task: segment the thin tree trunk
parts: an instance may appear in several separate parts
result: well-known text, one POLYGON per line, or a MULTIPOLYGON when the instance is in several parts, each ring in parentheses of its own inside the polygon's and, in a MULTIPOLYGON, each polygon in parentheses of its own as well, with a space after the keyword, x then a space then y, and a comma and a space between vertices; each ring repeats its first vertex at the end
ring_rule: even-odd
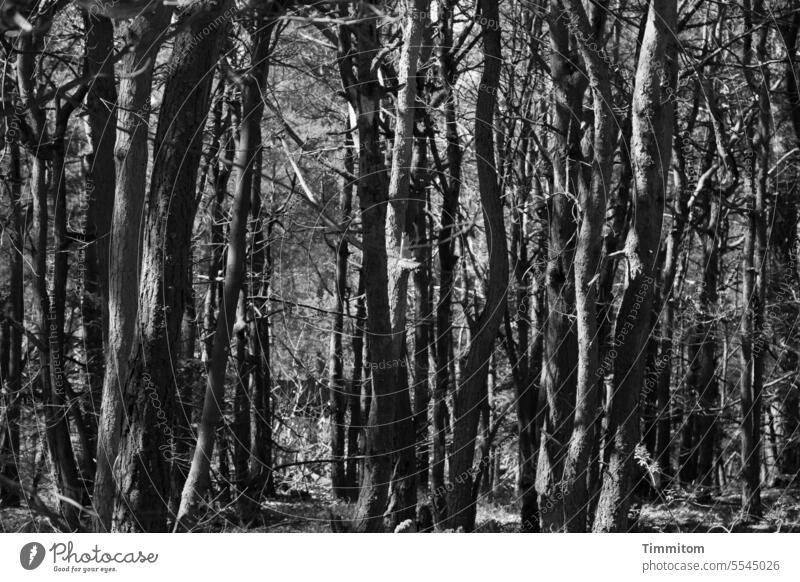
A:
MULTIPOLYGON (((53 151, 47 147, 48 140, 45 114, 38 104, 34 88, 38 80, 34 57, 40 47, 31 35, 23 35, 18 38, 17 80, 20 99, 27 110, 27 122, 30 139, 28 146, 30 154, 30 190, 33 203, 32 271, 35 318, 39 325, 38 342, 42 393, 45 406, 45 433, 53 471, 53 480, 60 494, 78 504, 82 500, 80 480, 70 437, 66 406, 68 401, 65 384, 65 371, 61 353, 63 338, 63 309, 60 330, 56 311, 47 289, 48 217, 48 189, 45 158, 53 158, 53 151)), ((62 500, 60 507, 69 527, 77 529, 79 525, 79 515, 74 505, 62 500)), ((64 250, 56 247, 56 253, 64 250)))
POLYGON ((228 354, 238 300, 242 287, 245 270, 247 224, 252 194, 253 164, 260 146, 260 125, 263 112, 263 102, 261 97, 267 74, 269 43, 275 21, 271 19, 257 28, 251 51, 251 69, 242 79, 242 111, 240 135, 235 164, 238 174, 232 207, 229 239, 221 306, 214 337, 208 382, 193 460, 184 488, 176 526, 189 530, 195 526, 210 485, 210 467, 217 428, 222 417, 228 354))
POLYGON ((439 256, 439 295, 436 306, 436 337, 435 342, 436 368, 433 392, 433 448, 431 472, 432 501, 434 517, 438 523, 446 520, 448 513, 445 482, 446 442, 449 415, 446 400, 451 384, 452 350, 452 306, 455 287, 455 273, 458 261, 455 251, 458 211, 461 188, 461 169, 462 161, 461 140, 458 128, 456 95, 454 90, 457 79, 454 38, 455 1, 441 0, 439 5, 441 25, 438 53, 439 75, 444 88, 445 130, 447 166, 446 172, 438 172, 444 187, 437 244, 439 256))
POLYGON ((389 508, 390 514, 389 525, 390 529, 407 519, 416 517, 416 485, 415 436, 408 371, 406 364, 406 332, 408 281, 413 257, 411 246, 411 233, 407 226, 407 212, 413 172, 414 128, 418 117, 416 101, 418 85, 417 72, 425 22, 423 16, 429 12, 429 0, 409 0, 406 4, 407 17, 404 26, 404 39, 398 70, 399 89, 397 98, 394 143, 388 195, 390 204, 387 210, 387 249, 390 255, 389 274, 389 297, 391 313, 393 341, 392 368, 398 378, 394 397, 395 419, 395 449, 397 458, 392 481, 389 508))
POLYGON ((473 531, 476 512, 476 492, 473 487, 473 465, 478 417, 481 404, 486 398, 485 385, 488 372, 489 359, 506 306, 509 271, 502 201, 495 162, 494 123, 501 64, 501 34, 497 0, 481 0, 479 6, 483 22, 483 69, 481 77, 482 90, 478 94, 475 117, 475 143, 478 180, 489 256, 488 285, 485 304, 476 322, 459 388, 454 396, 453 452, 450 457, 450 481, 454 488, 448 502, 449 512, 448 523, 454 528, 463 527, 464 531, 473 531))
POLYGON ((89 243, 85 248, 81 305, 81 316, 89 392, 87 421, 90 437, 90 457, 96 457, 98 413, 101 409, 106 353, 108 342, 109 257, 115 186, 114 146, 116 138, 117 116, 115 104, 117 100, 113 63, 109 56, 113 51, 114 31, 112 22, 106 18, 93 16, 87 13, 84 17, 85 35, 85 71, 95 76, 86 95, 86 123, 92 149, 86 160, 86 211, 84 235, 89 243))
POLYGON ((745 36, 743 49, 745 65, 758 68, 757 72, 744 67, 744 74, 757 102, 757 112, 752 121, 752 153, 748 170, 751 196, 747 202, 747 223, 743 242, 742 285, 743 309, 741 331, 741 350, 742 366, 740 388, 742 412, 741 447, 742 463, 742 514, 745 519, 762 517, 761 490, 761 415, 763 392, 763 377, 767 339, 764 328, 764 316, 766 296, 766 235, 767 213, 765 205, 770 153, 770 127, 771 107, 769 70, 762 66, 766 61, 766 45, 769 36, 768 15, 764 10, 763 2, 756 0, 752 4, 748 1, 744 6, 744 25, 749 31, 757 22, 763 26, 756 40, 755 51, 752 45, 753 33, 745 36))
MULTIPOLYGON (((2 369, 0 373, 0 384, 3 388, 2 401, 3 414, 0 420, 4 425, 4 433, 0 431, 0 439, 4 444, 0 449, 0 475, 12 481, 17 481, 19 476, 20 452, 20 417, 22 394, 24 295, 23 266, 24 232, 24 223, 21 205, 22 183, 20 171, 20 152, 18 143, 13 141, 7 144, 9 151, 9 161, 8 182, 10 197, 9 203, 11 222, 8 232, 9 238, 9 297, 4 309, 2 336, 2 369)), ((15 507, 19 505, 19 492, 0 485, 0 505, 7 507, 15 507)))
MULTIPOLYGON (((344 318, 346 298, 348 294, 348 273, 347 264, 350 253, 347 237, 342 235, 335 246, 335 304, 329 356, 329 380, 331 423, 331 456, 334 460, 331 466, 331 483, 334 497, 341 499, 349 499, 352 485, 348 483, 345 464, 345 447, 346 431, 345 416, 349 401, 349 397, 344 377, 343 347, 344 333, 344 318)), ((339 196, 339 204, 342 221, 347 222, 351 216, 354 184, 346 177, 339 196)), ((352 148, 346 146, 348 172, 352 173, 352 148)))

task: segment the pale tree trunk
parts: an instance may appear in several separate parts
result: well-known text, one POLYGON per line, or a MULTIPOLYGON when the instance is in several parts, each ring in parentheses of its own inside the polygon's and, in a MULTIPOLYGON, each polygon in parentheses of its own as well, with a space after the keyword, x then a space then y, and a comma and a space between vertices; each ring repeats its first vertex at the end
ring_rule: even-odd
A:
MULTIPOLYGON (((348 499, 352 491, 347 479, 345 463, 346 426, 345 418, 348 402, 348 394, 344 374, 344 350, 343 346, 345 305, 348 294, 348 275, 347 262, 350 254, 347 236, 341 235, 335 246, 335 303, 329 355, 329 380, 331 423, 331 455, 334 460, 331 466, 331 483, 333 494, 338 499, 348 499)), ((352 204, 354 185, 349 178, 345 178, 339 197, 339 206, 343 224, 350 219, 352 204)), ((350 148, 348 148, 344 156, 351 156, 350 148)))
POLYGON ((610 71, 596 50, 587 46, 592 38, 599 40, 603 30, 592 32, 588 18, 578 0, 563 0, 571 14, 572 23, 581 38, 579 45, 590 83, 594 117, 593 154, 589 183, 582 172, 578 201, 580 209, 574 268, 576 301, 578 357, 576 399, 573 428, 565 461, 560 491, 563 496, 563 530, 585 532, 588 526, 589 492, 587 486, 587 476, 592 461, 591 456, 601 401, 597 379, 599 367, 598 356, 598 329, 596 299, 597 274, 600 267, 600 253, 607 195, 610 183, 613 163, 613 134, 616 130, 609 81, 610 71))
POLYGON ((548 315, 544 324, 544 364, 542 374, 542 387, 547 404, 547 412, 544 416, 536 476, 542 530, 560 529, 563 512, 563 494, 558 490, 571 431, 575 400, 577 356, 576 327, 572 317, 575 307, 575 295, 573 266, 576 230, 574 201, 579 189, 579 174, 583 159, 580 145, 583 94, 586 86, 583 76, 570 62, 578 57, 570 48, 569 32, 562 14, 566 14, 563 2, 559 2, 556 14, 549 23, 551 49, 550 68, 553 85, 553 106, 554 146, 551 156, 553 163, 553 186, 548 206, 549 218, 548 259, 545 280, 548 315))
POLYGON ((243 282, 245 270, 247 224, 252 194, 253 166, 261 141, 260 137, 263 108, 262 96, 268 71, 268 51, 275 19, 270 16, 270 20, 262 22, 253 35, 251 53, 251 69, 241 78, 242 102, 241 126, 235 164, 238 173, 232 208, 222 299, 213 342, 208 381, 192 464, 183 491, 176 526, 189 530, 197 524, 210 484, 210 469, 217 427, 221 420, 225 394, 225 379, 231 335, 235 321, 237 305, 243 282))
POLYGON ((448 522, 452 528, 463 527, 464 531, 473 531, 475 523, 477 493, 474 489, 473 468, 477 427, 480 407, 486 398, 485 386, 490 356, 495 343, 496 336, 506 308, 509 273, 503 208, 495 161, 495 145, 494 124, 501 65, 501 33, 497 0, 480 0, 479 7, 484 23, 482 32, 484 59, 480 91, 477 98, 475 118, 475 142, 477 173, 489 256, 488 285, 485 304, 476 322, 463 373, 454 400, 453 452, 450 457, 450 481, 453 488, 448 504, 449 511, 448 522))
POLYGON ((188 263, 190 257, 192 222, 196 208, 196 182, 201 153, 202 128, 208 112, 213 68, 219 54, 219 45, 228 23, 225 11, 229 4, 224 1, 199 2, 183 12, 179 22, 162 101, 156 138, 157 145, 145 221, 138 315, 128 369, 123 386, 123 405, 126 411, 114 474, 119 488, 114 504, 113 529, 120 532, 166 531, 171 478, 170 456, 172 451, 176 360, 173 346, 178 346, 185 304, 189 296, 188 263), (203 42, 196 43, 197 35, 203 35, 203 42))
POLYGON ((127 23, 122 36, 135 47, 120 60, 119 69, 121 77, 119 96, 116 106, 118 129, 113 153, 116 159, 116 177, 108 257, 108 265, 128 265, 123 269, 110 269, 108 284, 108 344, 105 360, 105 373, 97 439, 96 469, 93 503, 97 516, 94 527, 98 531, 110 531, 116 485, 112 471, 118 453, 123 413, 122 390, 128 375, 128 359, 131 354, 138 302, 141 229, 146 191, 146 174, 148 162, 148 126, 153 64, 170 21, 170 9, 160 8, 127 23))
POLYGON ((761 500, 761 417, 765 355, 768 340, 764 328, 764 316, 766 297, 766 226, 768 218, 765 203, 769 169, 771 116, 769 70, 763 66, 767 59, 766 46, 769 36, 768 15, 764 10, 763 2, 756 0, 751 6, 745 5, 744 26, 750 31, 757 21, 762 27, 756 41, 755 51, 752 45, 753 33, 748 34, 744 40, 744 61, 747 68, 743 69, 748 83, 757 101, 757 113, 751 123, 752 155, 748 170, 751 195, 747 203, 747 223, 743 242, 742 289, 743 310, 741 329, 741 355, 742 365, 740 391, 742 412, 741 435, 742 477, 741 482, 742 514, 745 519, 761 517, 763 510, 761 500))
POLYGON ((639 435, 638 403, 646 364, 646 338, 652 326, 651 319, 655 281, 655 272, 660 236, 660 222, 670 164, 673 120, 673 103, 662 95, 661 74, 666 68, 667 46, 675 30, 676 0, 652 0, 646 16, 647 22, 638 61, 632 107, 631 155, 634 181, 634 217, 624 248, 628 269, 621 305, 617 315, 614 333, 615 341, 610 354, 614 353, 612 389, 608 405, 607 428, 609 452, 594 523, 594 531, 602 532, 623 531, 627 530, 627 514, 631 496, 631 477, 634 451, 639 435))
POLYGON ((398 91, 394 143, 389 188, 389 203, 387 221, 387 247, 390 255, 389 274, 389 296, 391 313, 393 350, 391 366, 397 378, 396 391, 394 396, 395 422, 395 467, 391 485, 389 529, 405 520, 416 516, 416 485, 415 436, 406 358, 406 332, 408 281, 411 267, 420 268, 413 260, 410 235, 406 222, 412 174, 414 131, 416 119, 417 71, 425 22, 423 16, 429 13, 429 0, 415 0, 406 6, 407 17, 404 26, 403 47, 398 68, 398 91))

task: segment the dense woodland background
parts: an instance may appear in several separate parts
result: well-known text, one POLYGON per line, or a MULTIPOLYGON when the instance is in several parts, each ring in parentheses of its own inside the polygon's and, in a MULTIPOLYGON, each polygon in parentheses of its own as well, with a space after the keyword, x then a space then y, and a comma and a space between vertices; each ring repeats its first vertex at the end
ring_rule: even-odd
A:
POLYGON ((0 531, 243 531, 790 531, 800 529, 800 267, 797 254, 800 155, 799 6, 790 0, 388 0, 189 0, 167 5, 146 0, 2 0, 1 26, 0 277, 0 531))

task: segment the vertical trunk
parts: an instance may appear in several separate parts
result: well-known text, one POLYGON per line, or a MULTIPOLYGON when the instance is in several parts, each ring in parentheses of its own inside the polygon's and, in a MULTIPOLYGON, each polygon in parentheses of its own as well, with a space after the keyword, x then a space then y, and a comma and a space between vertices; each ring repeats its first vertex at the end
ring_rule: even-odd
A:
POLYGON ((661 338, 652 380, 647 381, 654 385, 656 406, 655 415, 655 443, 653 453, 653 458, 660 468, 657 486, 663 488, 671 475, 670 460, 671 430, 670 389, 672 374, 672 363, 676 300, 673 294, 678 266, 682 254, 681 247, 689 211, 688 207, 689 191, 686 183, 685 162, 680 139, 676 138, 676 144, 673 149, 676 157, 676 167, 673 191, 673 205, 677 211, 673 217, 671 227, 667 238, 660 278, 658 302, 663 311, 660 329, 661 338))
POLYGON ((413 369, 414 430, 416 447, 416 459, 417 489, 421 492, 427 491, 429 483, 430 447, 428 410, 430 399, 429 366, 430 345, 433 335, 432 331, 433 305, 431 299, 431 261, 432 257, 427 216, 427 187, 428 183, 427 160, 427 137, 423 136, 417 139, 414 166, 416 170, 412 186, 408 225, 410 242, 414 250, 413 257, 418 266, 412 275, 415 291, 415 315, 413 369))
POLYGON ((214 105, 213 113, 214 119, 214 140, 212 144, 212 153, 220 159, 213 160, 212 179, 213 189, 208 230, 208 248, 205 256, 207 285, 203 303, 203 325, 201 337, 202 358, 206 365, 210 361, 216 324, 216 312, 221 291, 219 280, 223 265, 223 226, 225 218, 224 206, 228 191, 228 186, 234 165, 235 147, 234 128, 239 107, 235 104, 229 102, 224 119, 222 115, 223 100, 221 97, 214 105), (225 145, 221 149, 219 141, 224 133, 225 145))
POLYGON ((369 365, 371 369, 372 387, 367 425, 365 429, 364 472, 358 501, 354 517, 353 530, 360 532, 378 532, 383 530, 383 514, 387 507, 389 483, 391 479, 394 444, 394 409, 397 373, 393 367, 394 347, 389 296, 389 275, 386 242, 386 225, 388 194, 384 156, 380 134, 380 118, 382 90, 373 64, 380 42, 377 26, 377 6, 365 2, 358 10, 356 65, 357 75, 357 120, 359 151, 359 173, 358 192, 363 228, 363 249, 362 266, 364 273, 367 313, 366 339, 369 365))
MULTIPOLYGON (((274 493, 274 482, 272 470, 272 417, 271 394, 269 296, 272 271, 271 249, 272 227, 271 205, 263 202, 261 196, 261 172, 263 160, 263 150, 260 141, 252 172, 253 177, 251 207, 253 222, 253 252, 251 256, 251 272, 256 274, 250 293, 253 302, 256 295, 264 297, 259 316, 254 313, 250 322, 248 353, 253 367, 250 377, 250 478, 248 499, 252 501, 274 493)), ((257 133, 256 138, 260 140, 261 136, 257 133)))
POLYGON ((716 376, 717 346, 715 325, 719 263, 719 237, 721 205, 718 192, 705 192, 712 200, 705 200, 706 223, 703 227, 700 264, 704 266, 703 282, 700 294, 696 323, 693 333, 694 340, 689 344, 689 355, 690 369, 686 380, 688 386, 697 399, 696 416, 694 420, 696 456, 695 478, 706 494, 710 493, 714 480, 713 465, 716 421, 715 412, 718 388, 716 376))
POLYGON ((73 420, 78 437, 79 447, 75 452, 83 493, 79 502, 88 504, 88 494, 95 470, 93 459, 94 453, 81 409, 69 382, 65 361, 64 332, 69 271, 69 249, 71 242, 67 232, 68 207, 67 199, 66 146, 65 139, 69 120, 75 109, 75 104, 83 98, 82 89, 69 100, 62 103, 60 98, 56 99, 55 110, 56 114, 54 131, 52 137, 52 176, 51 193, 53 200, 53 244, 54 248, 52 273, 53 279, 52 287, 51 322, 49 338, 51 359, 53 370, 59 377, 56 382, 56 388, 63 387, 67 415, 73 420))
POLYGON ((675 30, 676 0, 652 0, 646 16, 647 20, 637 68, 632 107, 632 133, 631 144, 634 184, 634 218, 625 246, 628 270, 622 301, 615 323, 615 346, 609 354, 616 352, 607 424, 609 448, 609 459, 604 475, 593 529, 600 532, 623 531, 627 530, 627 515, 631 492, 630 482, 634 450, 637 443, 639 426, 638 405, 645 363, 644 345, 651 327, 651 315, 660 232, 660 210, 663 204, 670 162, 673 114, 671 101, 662 98, 661 71, 666 70, 667 46, 675 30))
MULTIPOLYGON (((783 445, 779 459, 780 470, 782 474, 793 475, 800 472, 800 413, 800 387, 794 382, 790 382, 780 396, 782 403, 781 424, 782 432, 786 441, 783 445)), ((784 43, 787 49, 787 57, 784 76, 787 93, 786 104, 787 112, 791 117, 796 145, 800 146, 800 90, 796 54, 798 35, 800 28, 800 13, 796 13, 791 21, 781 32, 784 43)), ((798 200, 794 191, 785 196, 784 212, 776 212, 776 218, 783 218, 785 225, 785 236, 777 236, 780 247, 779 255, 785 270, 783 278, 793 288, 800 286, 800 279, 798 275, 797 234, 798 200)), ((783 369, 796 369, 797 361, 787 362, 783 369)))
MULTIPOLYGON (((253 363, 248 352, 249 338, 247 321, 248 317, 247 308, 247 286, 244 280, 247 270, 243 270, 242 283, 239 293, 232 332, 234 337, 236 372, 233 407, 233 420, 231 424, 231 429, 235 483, 238 494, 242 495, 246 491, 249 478, 250 408, 249 404, 251 376, 253 368, 253 363)), ((247 197, 252 203, 252 193, 248 192, 247 197)), ((245 502, 239 506, 248 506, 245 502)), ((243 251, 249 254, 251 250, 243 251)))
POLYGON ((174 370, 177 364, 171 346, 177 345, 189 286, 187 279, 192 223, 196 208, 196 181, 201 152, 201 131, 208 113, 212 70, 218 56, 220 39, 227 25, 225 10, 228 4, 223 2, 201 2, 184 11, 179 24, 163 96, 156 138, 156 151, 145 221, 138 317, 128 371, 124 378, 123 401, 127 415, 123 421, 119 452, 114 468, 119 491, 114 503, 113 530, 122 532, 163 531, 167 528, 167 500, 170 487, 170 467, 166 453, 172 449, 175 393, 174 370), (202 43, 195 42, 199 35, 203 37, 202 43))
MULTIPOLYGON (((740 383, 742 414, 741 446, 742 466, 742 514, 745 519, 760 517, 762 513, 761 494, 761 417, 764 363, 767 339, 764 328, 766 260, 766 234, 767 214, 765 205, 770 153, 770 115, 769 70, 760 66, 756 72, 745 68, 745 76, 757 102, 757 112, 752 123, 752 155, 748 171, 751 195, 747 203, 747 224, 743 243, 742 288, 743 309, 741 331, 742 378, 740 383)), ((766 61, 766 44, 769 36, 768 17, 761 0, 752 3, 748 0, 744 3, 744 21, 746 29, 751 29, 757 20, 762 26, 754 51, 752 44, 753 35, 746 35, 744 42, 745 64, 754 67, 766 61)))
POLYGON ((463 527, 465 531, 473 531, 476 511, 476 493, 473 487, 473 465, 477 424, 480 407, 486 396, 485 388, 489 359, 506 306, 509 274, 503 209, 495 162, 494 123, 497 91, 500 79, 501 51, 501 35, 497 0, 480 0, 479 7, 483 20, 483 68, 475 115, 475 144, 478 181, 489 257, 488 286, 485 305, 476 322, 459 388, 454 397, 453 451, 450 457, 450 480, 453 490, 448 503, 450 513, 448 520, 453 528, 463 527))
MULTIPOLYGON (((208 382, 193 460, 184 488, 176 525, 189 530, 196 524, 210 484, 210 467, 217 427, 221 421, 225 387, 225 375, 231 338, 238 300, 242 287, 245 270, 247 223, 251 203, 253 162, 261 142, 260 136, 263 107, 262 95, 267 75, 268 50, 274 22, 270 14, 270 20, 259 27, 254 37, 251 52, 251 70, 242 77, 242 112, 239 142, 235 163, 238 173, 231 213, 231 219, 221 306, 214 336, 208 382)), ((225 4, 218 7, 220 13, 225 4)))
POLYGON ((388 196, 390 204, 387 210, 387 246, 390 256, 389 286, 393 349, 391 366, 397 377, 397 389, 394 396, 395 420, 395 477, 392 481, 390 505, 390 528, 415 515, 416 501, 415 470, 415 437, 408 372, 405 361, 408 280, 412 258, 410 232, 407 226, 407 213, 413 171, 414 129, 417 118, 416 101, 418 84, 417 71, 425 21, 424 15, 429 12, 429 0, 409 0, 406 4, 407 17, 404 26, 404 41, 398 69, 399 88, 396 105, 396 120, 388 196))
POLYGON ((437 522, 445 520, 448 513, 445 488, 446 437, 449 417, 446 400, 451 385, 452 325, 452 306, 455 287, 455 272, 458 261, 455 251, 456 225, 461 187, 461 165, 462 161, 461 140, 458 129, 456 96, 454 89, 457 78, 454 39, 454 17, 455 2, 451 0, 441 0, 439 5, 441 25, 440 32, 441 37, 438 52, 439 75, 445 92, 445 131, 447 163, 447 172, 439 174, 443 183, 443 196, 437 245, 439 256, 439 295, 436 307, 436 337, 435 341, 436 367, 433 392, 433 447, 431 475, 432 501, 437 522))
POLYGON ((116 485, 112 471, 118 453, 123 413, 122 389, 127 379, 128 363, 132 347, 138 303, 141 222, 144 208, 148 151, 147 139, 153 64, 170 20, 170 11, 164 7, 129 22, 124 30, 124 38, 133 45, 133 50, 122 58, 119 67, 121 78, 116 110, 118 130, 113 151, 116 161, 116 177, 109 248, 109 265, 128 265, 123 269, 109 270, 108 305, 108 346, 105 359, 105 372, 98 430, 95 480, 93 502, 97 515, 95 530, 110 531, 116 485))
MULTIPOLYGON (((0 475, 17 482, 20 450, 20 419, 23 355, 24 287, 23 274, 24 222, 20 203, 22 184, 20 172, 20 153, 18 143, 12 142, 6 145, 10 149, 8 179, 9 184, 11 221, 9 231, 9 299, 4 307, 2 339, 3 369, 0 375, 0 385, 3 389, 2 405, 3 413, 0 422, 5 424, 5 434, 0 433, 0 442, 5 443, 0 449, 0 475)), ((0 486, 0 505, 13 508, 19 504, 20 499, 17 491, 0 486)))
POLYGON ((89 392, 89 424, 91 456, 96 457, 97 424, 96 413, 101 408, 105 361, 105 351, 108 340, 108 299, 110 238, 115 186, 114 145, 116 138, 117 114, 114 104, 117 100, 113 63, 107 56, 113 52, 114 30, 111 20, 86 14, 84 18, 85 32, 85 72, 95 76, 86 96, 87 127, 92 149, 86 160, 86 181, 87 211, 84 234, 90 243, 85 250, 81 304, 83 335, 89 392))
POLYGON ((603 31, 592 33, 589 21, 578 0, 564 0, 572 15, 572 22, 581 37, 579 45, 591 86, 594 118, 593 155, 589 184, 583 172, 580 180, 579 203, 582 210, 578 229, 574 267, 577 321, 578 364, 575 409, 572 432, 566 457, 560 489, 563 497, 563 530, 585 532, 588 525, 589 492, 587 488, 587 475, 591 462, 592 445, 600 409, 600 394, 597 379, 599 367, 597 338, 596 274, 599 270, 602 233, 605 215, 605 199, 607 186, 610 182, 613 163, 613 134, 616 125, 611 107, 612 99, 608 79, 610 72, 596 50, 589 48, 587 39, 599 38, 603 31))
MULTIPOLYGON (((577 197, 579 175, 582 162, 580 126, 583 96, 585 85, 582 74, 572 64, 578 57, 570 48, 569 32, 564 18, 551 18, 550 27, 551 48, 550 67, 554 89, 553 119, 555 148, 551 155, 553 162, 553 188, 548 210, 549 218, 548 262, 545 278, 548 314, 544 334, 544 369, 542 375, 542 386, 547 402, 537 467, 537 491, 539 495, 540 519, 543 530, 561 529, 563 513, 563 496, 558 489, 571 432, 575 401, 577 357, 576 328, 572 315, 575 309, 575 295, 573 265, 576 230, 574 201, 577 197)), ((563 2, 559 2, 559 15, 566 10, 563 2)))
MULTIPOLYGON (((60 329, 56 311, 47 288, 48 220, 48 199, 45 156, 52 158, 52 150, 48 151, 45 114, 39 106, 34 89, 38 79, 34 63, 36 54, 40 48, 31 36, 20 36, 18 42, 19 53, 16 60, 18 89, 21 100, 27 110, 27 120, 31 138, 30 147, 30 189, 33 202, 32 255, 31 265, 34 309, 39 328, 38 341, 42 393, 45 404, 46 438, 53 469, 53 481, 61 495, 77 503, 82 501, 79 473, 74 456, 66 414, 67 400, 63 362, 60 356, 63 338, 63 309, 60 329)), ((61 510, 70 528, 79 528, 79 514, 72 504, 62 501, 61 510)), ((63 250, 57 247, 56 254, 63 250)))
POLYGON ((363 462, 357 459, 363 452, 363 420, 361 396, 363 387, 365 383, 363 371, 364 338, 366 311, 364 294, 365 286, 362 268, 359 272, 355 319, 352 339, 353 367, 351 385, 351 390, 348 401, 350 412, 350 424, 348 430, 348 457, 346 467, 349 491, 348 498, 353 502, 358 498, 360 468, 363 467, 363 462))
MULTIPOLYGON (((341 236, 335 248, 335 300, 333 326, 330 343, 329 364, 329 383, 331 419, 331 455, 334 460, 331 467, 331 481, 334 497, 341 499, 349 499, 351 485, 347 481, 345 463, 345 444, 346 432, 345 415, 348 403, 348 395, 344 375, 343 349, 345 304, 348 294, 348 282, 347 263, 349 255, 349 248, 346 236, 341 236)), ((339 198, 339 204, 342 221, 346 222, 350 218, 354 185, 349 179, 345 179, 339 198)), ((351 148, 346 146, 347 165, 352 169, 352 161, 351 148)))

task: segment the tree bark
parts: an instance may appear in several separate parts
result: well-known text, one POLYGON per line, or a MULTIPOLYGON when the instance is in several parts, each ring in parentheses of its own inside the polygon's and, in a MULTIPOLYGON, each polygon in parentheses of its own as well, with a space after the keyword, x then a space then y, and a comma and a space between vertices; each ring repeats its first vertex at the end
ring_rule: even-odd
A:
POLYGON ((454 88, 458 77, 455 63, 454 26, 454 14, 455 2, 451 0, 441 0, 439 5, 441 25, 438 52, 439 76, 443 87, 445 116, 445 129, 447 168, 438 172, 443 188, 442 204, 437 245, 439 256, 439 294, 436 306, 435 373, 433 393, 433 448, 431 472, 431 496, 436 522, 444 522, 448 515, 445 478, 446 442, 449 415, 446 400, 451 384, 452 324, 452 306, 455 289, 455 273, 458 263, 455 247, 461 180, 462 151, 457 119, 457 102, 454 88))
POLYGON ((138 303, 141 223, 143 217, 148 159, 148 127, 153 65, 169 23, 171 11, 165 7, 128 22, 122 35, 134 48, 121 59, 119 67, 121 77, 119 95, 116 105, 118 130, 113 150, 116 161, 116 177, 109 247, 109 265, 127 265, 128 269, 110 269, 108 295, 108 346, 105 359, 105 373, 98 429, 95 479, 93 503, 97 515, 94 526, 96 531, 110 531, 116 487, 112 469, 118 454, 123 414, 123 388, 128 376, 128 360, 131 354, 138 303))
POLYGON ((450 482, 453 488, 448 504, 449 511, 448 522, 454 530, 462 526, 465 532, 474 530, 476 510, 476 492, 473 487, 473 465, 478 419, 482 402, 486 400, 485 384, 488 372, 489 359, 506 306, 509 271, 506 243, 506 234, 500 190, 495 162, 494 121, 502 58, 500 22, 497 0, 480 0, 479 7, 483 20, 483 68, 475 115, 475 142, 477 173, 489 256, 488 285, 485 304, 476 322, 461 381, 454 396, 453 452, 450 457, 450 482))
MULTIPOLYGON (((24 263, 24 222, 21 205, 22 185, 20 170, 20 152, 18 143, 12 140, 7 146, 9 150, 8 188, 10 196, 9 203, 11 222, 9 230, 9 298, 4 306, 2 333, 0 384, 3 388, 2 403, 3 414, 1 420, 4 424, 4 434, 0 431, 0 441, 4 442, 0 450, 0 475, 14 482, 18 481, 19 473, 18 468, 20 456, 20 416, 22 396, 24 297, 23 267, 24 263)), ((18 491, 4 486, 0 486, 0 506, 15 507, 19 505, 20 497, 18 491)))
POLYGON ((580 224, 578 228, 574 268, 576 301, 578 357, 576 397, 573 428, 565 461, 560 489, 563 496, 563 528, 567 531, 585 532, 588 526, 589 492, 587 486, 587 474, 590 469, 594 432, 600 412, 600 394, 597 379, 599 370, 598 347, 598 329, 595 285, 598 279, 602 233, 605 216, 605 201, 613 164, 613 134, 616 128, 609 82, 610 71, 596 50, 588 46, 590 38, 600 39, 602 29, 592 33, 589 21, 581 3, 575 0, 563 0, 572 15, 572 23, 579 33, 579 45, 591 88, 594 118, 593 154, 589 184, 583 172, 579 184, 580 224))
POLYGON ((167 530, 167 503, 170 487, 170 467, 166 453, 172 449, 175 388, 173 346, 178 345, 185 304, 189 296, 187 279, 192 223, 196 208, 196 182, 201 153, 201 130, 208 112, 212 75, 218 56, 220 39, 227 25, 227 2, 200 1, 183 12, 174 44, 156 132, 156 151, 145 221, 138 317, 127 375, 124 379, 123 398, 126 411, 115 474, 119 488, 114 507, 113 530, 124 532, 167 530), (199 34, 204 42, 196 43, 199 34))
POLYGON ((612 389, 607 420, 608 440, 610 449, 594 523, 594 532, 626 531, 631 491, 630 483, 634 451, 639 435, 638 403, 643 380, 645 361, 645 341, 651 328, 651 314, 660 232, 660 216, 670 163, 673 117, 673 101, 662 99, 661 72, 667 69, 667 46, 675 30, 676 0, 652 0, 647 13, 647 21, 637 67, 633 104, 631 149, 634 174, 634 216, 625 247, 628 270, 621 305, 616 319, 612 389))
POLYGON ((362 266, 364 273, 367 310, 366 342, 372 381, 372 388, 367 425, 365 429, 364 471, 352 528, 358 532, 379 532, 383 530, 383 515, 388 503, 388 490, 391 479, 394 444, 394 409, 397 374, 392 366, 395 351, 392 336, 391 307, 389 297, 389 275, 386 242, 386 225, 388 197, 388 184, 380 133, 380 103, 383 93, 373 63, 380 45, 377 27, 377 6, 366 2, 358 10, 356 65, 357 75, 357 121, 359 149, 359 173, 358 192, 363 228, 362 266))
POLYGON ((242 112, 239 142, 235 163, 238 173, 232 208, 222 299, 214 339, 208 381, 198 436, 191 467, 184 488, 176 526, 189 530, 196 525, 210 485, 210 466, 213 453, 216 431, 222 417, 225 387, 225 373, 238 300, 242 287, 245 271, 247 223, 252 195, 253 165, 260 144, 261 120, 263 113, 262 96, 268 69, 269 43, 275 21, 270 14, 270 20, 257 27, 251 51, 251 69, 241 80, 242 100, 242 112))

